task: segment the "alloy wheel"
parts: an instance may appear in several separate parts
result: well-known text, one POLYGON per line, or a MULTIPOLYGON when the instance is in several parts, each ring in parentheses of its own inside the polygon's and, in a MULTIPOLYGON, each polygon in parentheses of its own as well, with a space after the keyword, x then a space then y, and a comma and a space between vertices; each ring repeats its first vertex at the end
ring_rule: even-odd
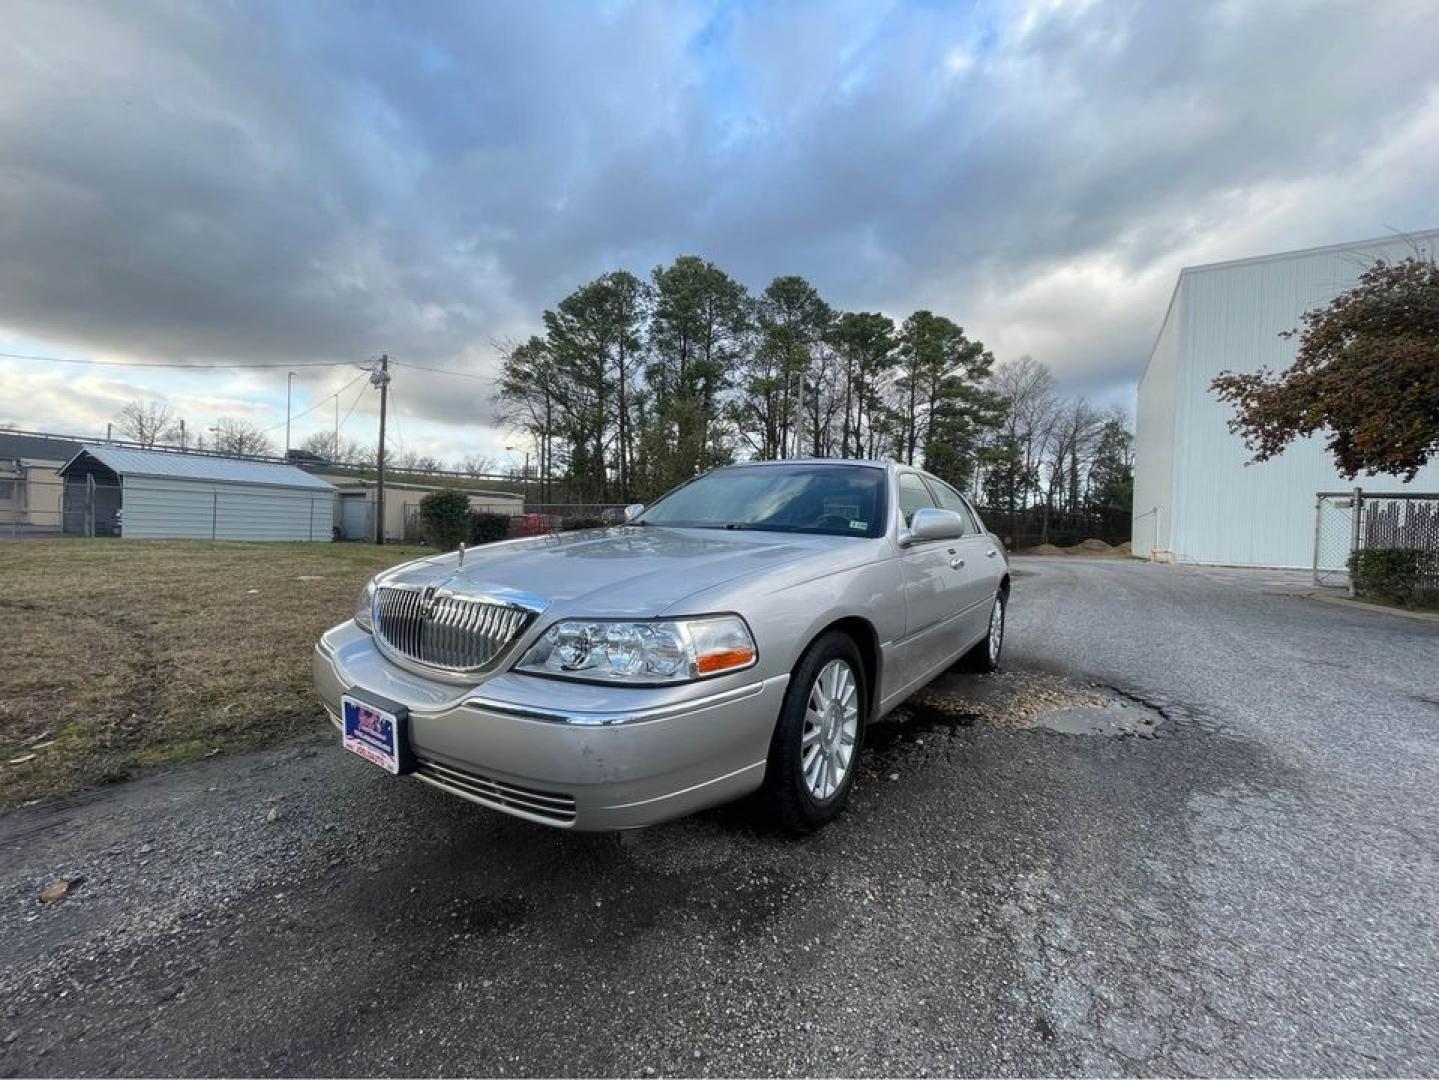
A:
POLYGON ((990 622, 988 644, 989 657, 991 664, 997 664, 1002 645, 1004 629, 1004 604, 1002 599, 997 597, 994 604, 990 622))
POLYGON ((807 789, 818 800, 829 799, 843 785, 851 767, 858 732, 859 714, 858 685, 853 670, 845 660, 835 659, 825 665, 812 684, 806 708, 801 745, 801 768, 807 789))

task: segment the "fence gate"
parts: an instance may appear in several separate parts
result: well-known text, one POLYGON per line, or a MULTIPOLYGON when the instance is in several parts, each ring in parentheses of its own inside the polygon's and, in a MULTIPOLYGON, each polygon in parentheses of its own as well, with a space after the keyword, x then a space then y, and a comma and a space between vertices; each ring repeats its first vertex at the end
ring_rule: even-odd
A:
POLYGON ((1357 543, 1363 497, 1359 489, 1344 493, 1318 493, 1316 500, 1316 509, 1313 576, 1314 583, 1320 586, 1349 588, 1350 582, 1348 560, 1357 543))

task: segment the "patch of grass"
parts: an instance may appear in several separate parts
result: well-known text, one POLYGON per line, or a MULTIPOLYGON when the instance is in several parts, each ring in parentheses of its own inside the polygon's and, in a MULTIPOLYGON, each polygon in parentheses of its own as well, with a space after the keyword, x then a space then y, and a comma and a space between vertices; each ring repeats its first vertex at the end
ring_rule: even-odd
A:
POLYGON ((0 547, 0 620, 5 648, 0 648, 0 807, 98 784, 220 751, 252 749, 301 731, 324 717, 310 687, 311 649, 323 630, 349 617, 364 580, 380 569, 431 552, 427 549, 397 546, 69 539, 13 542, 0 547))

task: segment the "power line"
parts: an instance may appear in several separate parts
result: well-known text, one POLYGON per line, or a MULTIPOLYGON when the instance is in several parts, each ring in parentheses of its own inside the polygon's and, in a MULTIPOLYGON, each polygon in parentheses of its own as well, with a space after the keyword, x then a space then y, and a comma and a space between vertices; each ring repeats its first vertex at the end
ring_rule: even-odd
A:
MULTIPOLYGON (((290 369, 310 367, 330 367, 345 366, 355 362, 350 360, 269 362, 208 362, 144 361, 112 361, 9 352, 0 352, 0 358, 28 361, 76 364, 101 367, 149 368, 180 370, 254 369, 290 369)), ((415 363, 391 360, 391 364, 425 372, 492 382, 491 376, 415 363)))
POLYGON ((471 379, 488 382, 494 382, 494 377, 490 376, 417 364, 408 361, 404 362, 392 360, 391 365, 439 374, 471 379))
POLYGON ((298 419, 314 411, 333 398, 338 399, 339 395, 361 380, 368 376, 369 371, 364 371, 333 393, 322 398, 309 408, 288 418, 284 421, 270 427, 262 429, 262 433, 267 433, 298 419))
POLYGON ((338 428, 342 430, 354 412, 365 391, 365 387, 361 386, 355 397, 352 401, 350 408, 346 413, 344 419, 340 421, 338 428))
POLYGON ((181 370, 242 369, 290 369, 302 367, 330 367, 352 365, 352 360, 246 363, 240 362, 218 363, 193 363, 146 361, 104 361, 89 359, 48 356, 7 352, 0 352, 0 358, 44 362, 67 363, 104 367, 160 368, 181 370))
MULTIPOLYGON (((111 361, 7 352, 0 352, 0 358, 28 361, 75 364, 100 367, 166 369, 171 370, 255 370, 338 367, 353 364, 351 360, 274 362, 220 362, 192 363, 168 361, 111 361)), ((390 365, 405 367, 409 369, 485 382, 494 382, 493 376, 408 362, 392 360, 390 365)))

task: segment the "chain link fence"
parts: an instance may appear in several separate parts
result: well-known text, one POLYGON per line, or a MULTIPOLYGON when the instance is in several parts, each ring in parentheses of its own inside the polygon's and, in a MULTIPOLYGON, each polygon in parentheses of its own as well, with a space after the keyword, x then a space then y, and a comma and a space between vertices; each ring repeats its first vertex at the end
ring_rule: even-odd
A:
POLYGON ((1349 567, 1350 557, 1355 551, 1398 548, 1439 552, 1439 493, 1367 493, 1357 488, 1347 492, 1320 492, 1316 498, 1313 579, 1316 585, 1354 590, 1349 567))
POLYGON ((1318 493, 1316 500, 1316 508, 1313 576, 1314 583, 1322 587, 1349 588, 1350 582, 1348 559, 1354 548, 1359 521, 1354 492, 1344 493, 1318 493))
MULTIPOLYGON (((122 537, 126 535, 122 485, 96 482, 93 476, 72 477, 64 481, 38 480, 20 473, 0 473, 0 540, 122 537)), ((186 497, 183 512, 173 517, 174 532, 153 533, 154 513, 148 515, 153 530, 143 535, 169 535, 194 539, 274 539, 272 508, 276 497, 264 491, 210 490, 199 489, 186 497)), ((334 496, 328 493, 307 498, 297 505, 295 494, 288 494, 285 524, 288 534, 278 538, 311 541, 329 541, 338 534, 334 496)))
POLYGON ((531 536, 587 528, 623 524, 625 504, 613 503, 542 503, 526 502, 524 513, 511 519, 510 537, 531 536))
POLYGON ((0 539, 119 536, 121 529, 121 489, 119 485, 96 483, 90 477, 78 482, 40 481, 20 473, 0 473, 0 539))

